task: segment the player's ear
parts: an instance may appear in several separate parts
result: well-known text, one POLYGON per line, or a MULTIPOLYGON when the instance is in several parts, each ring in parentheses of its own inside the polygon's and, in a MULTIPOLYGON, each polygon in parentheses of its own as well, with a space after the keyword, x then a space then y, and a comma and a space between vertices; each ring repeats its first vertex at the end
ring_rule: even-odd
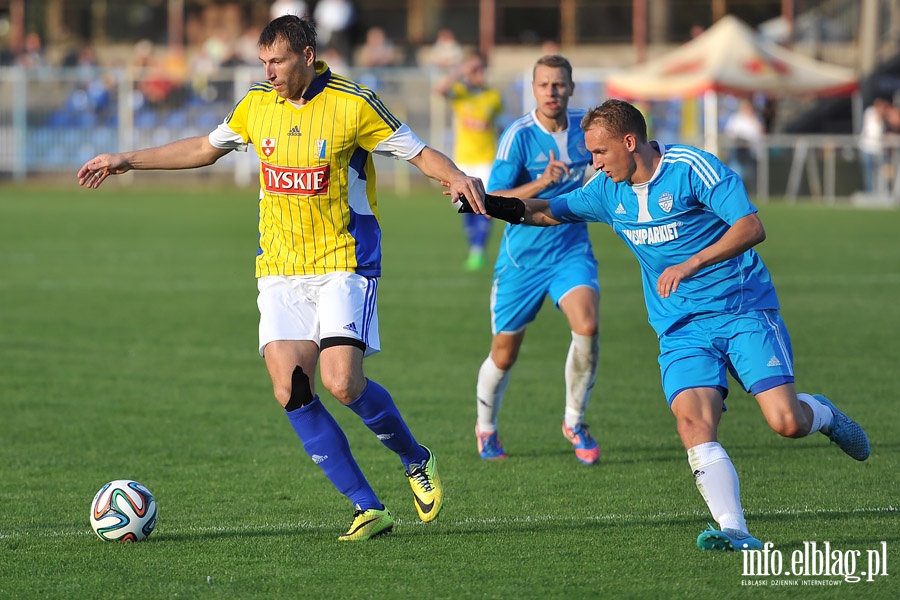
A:
POLYGON ((623 141, 625 145, 627 150, 630 152, 634 151, 637 145, 636 138, 633 134, 625 134, 623 141))
POLYGON ((306 64, 309 66, 313 65, 316 59, 316 54, 315 49, 311 46, 305 46, 304 51, 303 58, 306 64))

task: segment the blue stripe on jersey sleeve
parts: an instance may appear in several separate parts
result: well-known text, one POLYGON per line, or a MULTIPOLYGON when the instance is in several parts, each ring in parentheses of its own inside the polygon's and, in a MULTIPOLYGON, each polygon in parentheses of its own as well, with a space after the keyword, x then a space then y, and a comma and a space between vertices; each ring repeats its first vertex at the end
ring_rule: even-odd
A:
POLYGON ((394 132, 400 128, 402 124, 387 108, 373 91, 358 84, 339 76, 333 76, 328 82, 326 87, 362 98, 382 119, 394 132))
POLYGON ((578 222, 583 221, 570 208, 566 196, 559 196, 550 200, 550 210, 554 219, 563 222, 578 222))
POLYGON ((498 146, 497 155, 497 160, 508 160, 513 142, 515 141, 518 132, 526 128, 534 122, 531 113, 519 118, 508 126, 501 136, 498 146))

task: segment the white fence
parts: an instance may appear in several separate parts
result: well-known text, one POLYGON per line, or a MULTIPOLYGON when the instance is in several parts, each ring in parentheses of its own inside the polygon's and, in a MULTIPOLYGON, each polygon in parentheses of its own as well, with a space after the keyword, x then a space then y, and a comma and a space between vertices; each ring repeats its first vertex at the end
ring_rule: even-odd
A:
MULTIPOLYGON (((216 127, 253 82, 262 75, 258 66, 223 70, 214 77, 175 82, 136 76, 128 70, 26 69, 9 67, 0 69, 0 181, 73 174, 79 166, 96 154, 152 146, 192 135, 204 135, 216 127)), ((747 182, 752 194, 763 202, 771 198, 810 199, 829 203, 854 199, 857 203, 900 204, 900 143, 887 141, 890 163, 878 174, 881 179, 874 193, 862 193, 862 166, 854 135, 769 135, 759 150, 755 174, 747 182)), ((374 88, 396 115, 433 146, 447 152, 451 146, 450 118, 446 101, 430 92, 439 73, 424 70, 395 68, 376 71, 346 71, 349 76, 374 88)), ((492 82, 502 90, 507 110, 507 123, 533 106, 529 72, 492 72, 492 82)), ((652 107, 651 134, 665 141, 682 141, 702 145, 702 132, 685 136, 679 108, 670 104, 652 107)), ((241 186, 256 186, 257 163, 253 154, 229 157, 202 171, 208 176, 224 177, 241 186)), ((573 106, 591 107, 604 100, 606 70, 579 69, 573 106)), ((418 171, 400 163, 379 158, 380 180, 401 192, 408 190, 418 171)), ((719 138, 721 156, 727 160, 731 150, 728 139, 719 138)))

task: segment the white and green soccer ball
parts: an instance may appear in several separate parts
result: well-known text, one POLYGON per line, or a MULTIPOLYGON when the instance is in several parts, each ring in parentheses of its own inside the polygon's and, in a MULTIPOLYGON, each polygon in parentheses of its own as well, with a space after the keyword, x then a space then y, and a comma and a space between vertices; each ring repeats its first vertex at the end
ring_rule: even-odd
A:
POLYGON ((151 492, 143 485, 134 480, 114 480, 104 485, 96 494, 91 505, 90 523, 93 529, 100 538, 106 541, 132 542, 145 540, 153 531, 157 520, 157 503, 151 492))

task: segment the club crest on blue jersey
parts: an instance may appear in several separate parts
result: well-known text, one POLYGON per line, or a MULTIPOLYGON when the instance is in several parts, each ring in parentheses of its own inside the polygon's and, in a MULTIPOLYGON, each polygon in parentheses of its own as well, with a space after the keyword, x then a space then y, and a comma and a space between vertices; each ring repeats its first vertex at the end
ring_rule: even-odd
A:
POLYGON ((664 192, 659 198, 658 203, 660 207, 664 212, 669 213, 672 209, 674 201, 674 197, 672 193, 668 192, 664 192))
POLYGON ((262 141, 261 147, 263 154, 267 157, 271 156, 275 152, 276 138, 264 138, 262 141))

